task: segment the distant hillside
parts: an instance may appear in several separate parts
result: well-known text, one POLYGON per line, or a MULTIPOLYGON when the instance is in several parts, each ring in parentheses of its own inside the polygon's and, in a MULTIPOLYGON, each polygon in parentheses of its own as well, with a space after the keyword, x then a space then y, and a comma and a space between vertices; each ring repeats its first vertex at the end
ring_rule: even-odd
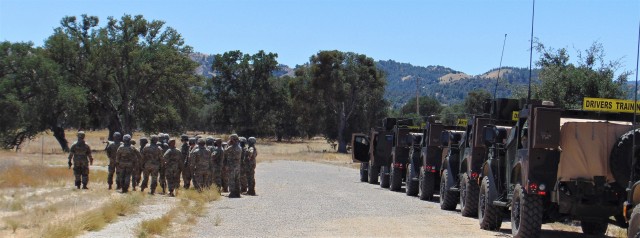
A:
MULTIPOLYGON (((378 68, 385 72, 387 80, 387 87, 385 93, 385 98, 390 101, 393 108, 397 108, 403 105, 410 99, 415 97, 416 91, 416 78, 419 79, 420 94, 432 96, 436 97, 441 103, 448 104, 460 102, 464 99, 469 91, 476 89, 484 89, 493 93, 495 86, 495 81, 498 75, 498 69, 492 69, 481 75, 469 75, 444 66, 416 66, 406 63, 402 63, 391 60, 377 62, 378 68)), ((528 68, 503 67, 500 71, 500 82, 498 86, 498 97, 507 97, 511 95, 512 91, 512 85, 527 85, 529 74, 528 68)), ((211 69, 213 62, 213 55, 198 53, 193 53, 189 57, 201 65, 196 69, 197 73, 206 77, 212 77, 213 73, 211 69)), ((274 76, 278 77, 289 76, 294 76, 294 69, 286 65, 280 64, 278 70, 274 72, 274 76)), ((537 71, 534 70, 533 75, 534 82, 537 82, 537 71)))
MULTIPOLYGON (((391 60, 386 61, 378 61, 378 67, 386 73, 388 84, 385 96, 391 103, 394 108, 404 105, 407 101, 415 96, 416 90, 416 77, 420 78, 419 83, 421 95, 427 95, 436 97, 442 103, 448 104, 463 101, 469 91, 481 88, 493 93, 495 86, 495 81, 498 75, 498 69, 492 69, 483 74, 474 76, 449 68, 442 66, 415 66, 405 63, 401 63, 391 60)), ((511 95, 512 85, 527 85, 529 72, 527 68, 503 67, 500 71, 500 82, 498 85, 498 97, 507 97, 511 95)), ((537 71, 534 71, 532 75, 535 83, 537 80, 537 71)))

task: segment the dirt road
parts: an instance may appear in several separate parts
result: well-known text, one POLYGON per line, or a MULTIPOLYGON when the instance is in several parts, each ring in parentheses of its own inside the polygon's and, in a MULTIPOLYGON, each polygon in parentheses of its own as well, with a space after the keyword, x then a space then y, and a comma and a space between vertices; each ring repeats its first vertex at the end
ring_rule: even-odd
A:
MULTIPOLYGON (((468 237, 509 237, 509 223, 504 224, 502 232, 492 232, 480 230, 476 219, 464 218, 457 212, 441 211, 437 203, 422 201, 415 197, 409 197, 402 193, 391 192, 378 186, 359 182, 357 170, 343 167, 314 163, 290 161, 276 161, 268 163, 260 163, 257 170, 258 196, 254 197, 248 196, 238 199, 230 199, 225 197, 211 205, 206 216, 201 219, 192 230, 193 236, 200 237, 223 236, 261 237, 336 236, 353 236, 468 237)), ((544 237, 569 237, 580 234, 545 232, 544 237)))

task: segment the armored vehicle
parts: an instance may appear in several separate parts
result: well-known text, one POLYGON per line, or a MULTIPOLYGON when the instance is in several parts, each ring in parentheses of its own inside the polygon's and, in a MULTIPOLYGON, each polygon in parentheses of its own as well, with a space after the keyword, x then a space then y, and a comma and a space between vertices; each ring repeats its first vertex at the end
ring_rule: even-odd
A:
POLYGON ((532 102, 519 112, 517 124, 510 128, 492 124, 485 125, 482 132, 482 139, 488 150, 488 158, 479 176, 480 185, 478 213, 481 229, 493 230, 499 229, 503 217, 510 213, 513 237, 538 237, 543 223, 565 220, 579 220, 584 234, 604 235, 607 229, 610 216, 620 218, 623 214, 623 204, 627 198, 625 189, 631 178, 631 152, 633 133, 631 124, 633 117, 633 113, 613 113, 576 110, 564 110, 554 107, 552 102, 532 102))
POLYGON ((483 142, 481 134, 485 125, 492 124, 498 126, 513 126, 515 123, 513 115, 519 111, 520 105, 519 100, 499 98, 485 101, 485 114, 471 117, 469 124, 461 135, 461 139, 459 143, 459 159, 449 156, 444 160, 442 168, 441 175, 447 177, 444 183, 445 187, 442 192, 440 199, 442 209, 447 210, 454 210, 457 204, 453 204, 453 198, 458 197, 462 215, 468 217, 473 217, 477 215, 478 207, 478 195, 480 187, 477 181, 481 173, 482 167, 487 158, 487 150, 486 146, 483 142))
POLYGON ((412 121, 402 118, 385 118, 382 122, 382 127, 372 128, 369 135, 358 133, 352 134, 352 161, 361 163, 360 169, 361 181, 365 182, 367 181, 372 184, 377 184, 380 177, 380 186, 387 189, 390 184, 389 177, 389 173, 382 174, 380 173, 383 166, 389 166, 392 160, 392 151, 394 140, 394 133, 393 129, 399 121, 403 125, 407 125, 404 123, 412 123, 412 121))
POLYGON ((384 173, 388 172, 389 179, 390 183, 389 188, 392 191, 401 191, 402 182, 406 180, 406 173, 414 170, 408 166, 410 163, 410 152, 414 138, 414 134, 418 134, 418 132, 423 131, 418 126, 405 125, 409 123, 402 123, 402 125, 396 125, 393 130, 394 134, 394 139, 392 149, 392 154, 390 163, 382 167, 381 175, 384 173))

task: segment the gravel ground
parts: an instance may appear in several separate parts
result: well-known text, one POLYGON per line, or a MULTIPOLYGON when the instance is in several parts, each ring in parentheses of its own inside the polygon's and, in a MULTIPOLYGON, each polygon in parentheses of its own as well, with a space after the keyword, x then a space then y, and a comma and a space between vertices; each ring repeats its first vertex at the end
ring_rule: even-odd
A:
POLYGON ((205 217, 201 218, 192 231, 194 237, 260 237, 339 236, 371 236, 470 237, 483 237, 510 236, 505 232, 492 232, 480 230, 476 219, 461 217, 459 212, 440 211, 438 203, 422 201, 414 197, 409 197, 402 193, 391 192, 378 186, 359 182, 358 171, 353 169, 316 163, 289 161, 276 161, 269 163, 260 163, 256 171, 257 189, 258 196, 244 196, 238 200, 225 197, 211 205, 205 217))

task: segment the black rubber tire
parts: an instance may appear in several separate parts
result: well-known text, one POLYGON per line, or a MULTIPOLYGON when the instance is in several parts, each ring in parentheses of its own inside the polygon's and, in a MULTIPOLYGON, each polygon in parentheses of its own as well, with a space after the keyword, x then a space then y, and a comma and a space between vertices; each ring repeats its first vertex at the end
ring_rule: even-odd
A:
POLYGON ((449 172, 446 168, 442 173, 441 181, 440 186, 440 200, 439 198, 440 206, 441 210, 445 210, 452 211, 456 209, 459 199, 459 193, 454 191, 450 191, 448 187, 446 185, 448 181, 448 174, 449 172))
MULTIPOLYGON (((627 188, 631 173, 631 158, 630 154, 632 148, 634 131, 628 131, 619 138, 616 142, 611 152, 609 163, 610 163, 610 169, 618 185, 623 188, 627 188)), ((640 139, 640 129, 636 129, 635 132, 636 138, 640 139)), ((640 163, 638 168, 636 166, 636 176, 640 176, 640 163)), ((639 154, 636 150, 635 156, 637 157, 639 154)), ((636 142, 637 144, 640 142, 636 142)))
POLYGON ((467 173, 463 173, 460 178, 460 195, 461 215, 467 217, 477 217, 478 208, 479 188, 478 184, 471 180, 467 173))
POLYGON ((373 184, 377 184, 378 182, 380 167, 374 166, 372 162, 368 163, 369 168, 368 172, 369 180, 368 178, 368 183, 373 184))
POLYGON ((363 182, 368 182, 368 175, 369 163, 361 163, 360 170, 360 181, 363 182))
POLYGON ((402 184, 402 170, 395 168, 392 166, 390 169, 390 184, 389 188, 391 191, 395 191, 397 192, 401 190, 402 184))
POLYGON ((493 188, 491 188, 489 181, 489 177, 484 177, 481 184, 479 193, 478 210, 478 216, 481 229, 495 231, 500 229, 502 222, 502 209, 499 207, 493 205, 493 201, 490 200, 488 196, 493 188))
POLYGON ((584 234, 592 235, 594 236, 601 237, 605 235, 608 227, 608 223, 605 219, 605 221, 598 222, 588 221, 581 221, 581 227, 584 234))
POLYGON ((405 181, 406 187, 405 191, 408 196, 417 196, 419 191, 419 182, 417 181, 413 181, 411 175, 413 171, 413 165, 409 164, 407 167, 406 177, 405 181))
POLYGON ((543 202, 542 197, 535 195, 527 195, 520 184, 517 183, 513 196, 511 211, 512 234, 514 238, 534 238, 539 237, 541 229, 543 214, 543 202))
POLYGON ((433 196, 435 191, 435 186, 434 182, 435 178, 435 174, 430 172, 426 172, 423 168, 420 169, 419 182, 419 195, 418 195, 421 200, 429 201, 433 200, 433 196))
POLYGON ((389 188, 390 184, 389 168, 388 170, 387 166, 381 166, 380 171, 380 187, 385 188, 389 188))
POLYGON ((629 222, 629 226, 627 231, 628 235, 628 237, 633 238, 640 238, 640 205, 636 205, 630 217, 629 222))

